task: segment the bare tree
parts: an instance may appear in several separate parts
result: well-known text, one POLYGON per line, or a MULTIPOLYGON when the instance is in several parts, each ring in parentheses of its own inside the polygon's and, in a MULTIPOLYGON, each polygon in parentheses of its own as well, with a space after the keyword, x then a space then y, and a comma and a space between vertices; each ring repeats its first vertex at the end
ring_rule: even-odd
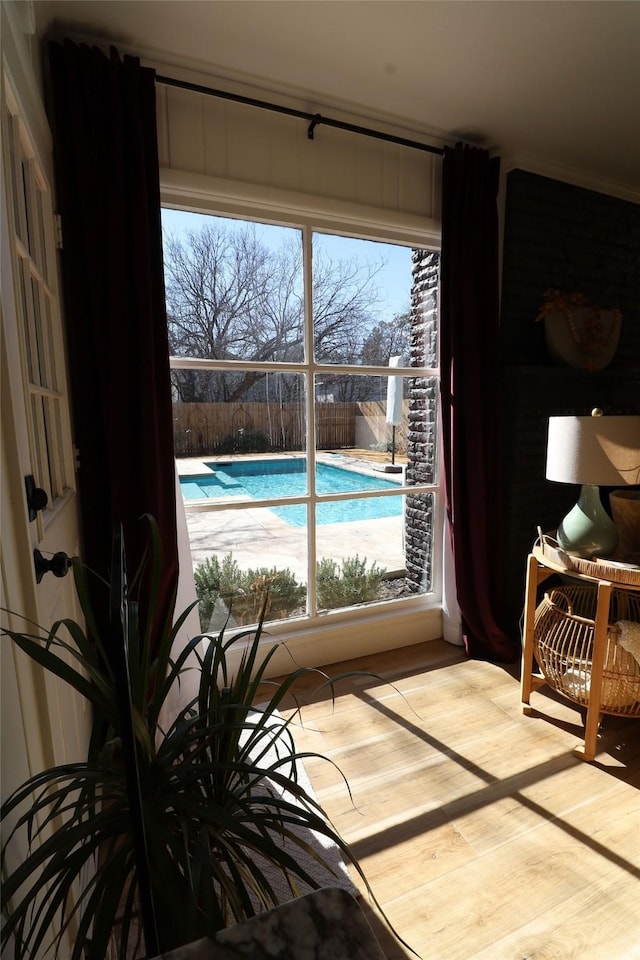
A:
MULTIPOLYGON (((300 362, 304 355, 304 309, 302 244, 289 229, 283 237, 283 243, 276 249, 264 243, 255 224, 243 222, 235 229, 213 218, 210 223, 181 237, 165 236, 165 278, 170 349, 173 356, 248 361, 300 362)), ((374 280, 380 266, 329 257, 326 253, 316 253, 313 260, 312 301, 316 360, 326 363, 357 363, 374 323, 378 292, 374 280)), ((173 371, 174 387, 182 400, 233 401, 248 393, 264 375, 257 371, 236 372, 173 371)))
POLYGON ((373 328, 365 339, 362 347, 361 360, 364 365, 375 366, 373 365, 387 366, 392 356, 401 356, 403 365, 409 365, 410 353, 410 311, 394 316, 392 321, 381 321, 373 328))

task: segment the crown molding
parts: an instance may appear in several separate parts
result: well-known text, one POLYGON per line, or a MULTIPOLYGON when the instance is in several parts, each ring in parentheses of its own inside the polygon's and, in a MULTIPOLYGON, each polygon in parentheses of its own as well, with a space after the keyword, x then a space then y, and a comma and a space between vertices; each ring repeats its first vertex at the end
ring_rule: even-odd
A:
POLYGON ((595 174, 573 168, 557 163, 543 160, 531 156, 514 154, 503 156, 502 169, 505 176, 512 170, 521 169, 545 177, 622 200, 640 204, 640 190, 631 187, 622 183, 599 177, 595 174))

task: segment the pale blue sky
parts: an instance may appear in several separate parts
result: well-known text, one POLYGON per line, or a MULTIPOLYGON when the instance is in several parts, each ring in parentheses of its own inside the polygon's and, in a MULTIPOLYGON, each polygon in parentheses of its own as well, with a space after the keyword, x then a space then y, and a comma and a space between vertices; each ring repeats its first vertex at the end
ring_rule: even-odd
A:
MULTIPOLYGON (((383 266, 377 274, 374 282, 378 289, 379 303, 376 312, 380 318, 389 321, 396 315, 409 309, 410 303, 411 273, 411 247, 321 234, 321 248, 332 257, 339 259, 354 259, 363 265, 370 260, 377 266, 383 261, 383 266)), ((185 230, 197 229, 209 219, 206 215, 162 208, 163 227, 167 232, 178 235, 185 230)), ((270 241, 270 231, 279 233, 282 228, 262 225, 264 243, 276 246, 278 241, 270 241)), ((234 220, 225 220, 226 223, 233 224, 234 220)))

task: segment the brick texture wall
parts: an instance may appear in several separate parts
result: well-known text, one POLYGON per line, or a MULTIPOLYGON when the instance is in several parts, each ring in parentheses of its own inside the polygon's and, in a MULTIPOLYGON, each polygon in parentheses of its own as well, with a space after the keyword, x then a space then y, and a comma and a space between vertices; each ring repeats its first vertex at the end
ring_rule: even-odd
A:
MULTIPOLYGON (((501 314, 503 479, 504 483, 504 539, 502 617, 509 631, 518 633, 524 595, 524 572, 526 557, 535 538, 538 524, 545 531, 554 529, 576 499, 577 488, 545 480, 547 421, 551 415, 586 415, 597 405, 608 414, 640 414, 640 206, 515 169, 508 175, 504 243, 501 314), (602 371, 590 372, 554 364, 546 349, 543 324, 535 321, 543 301, 545 291, 549 288, 582 293, 592 302, 604 308, 618 306, 623 318, 617 352, 611 364, 602 371)), ((603 503, 608 504, 608 489, 602 491, 603 503)))

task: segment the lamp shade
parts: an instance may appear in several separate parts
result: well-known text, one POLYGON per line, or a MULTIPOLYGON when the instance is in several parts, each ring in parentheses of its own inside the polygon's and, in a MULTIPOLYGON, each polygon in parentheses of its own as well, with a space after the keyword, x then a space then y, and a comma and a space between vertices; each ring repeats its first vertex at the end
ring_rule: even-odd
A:
POLYGON ((604 486, 615 486, 640 483, 640 416, 602 416, 595 415, 576 417, 549 417, 546 474, 547 479, 558 482, 604 486))

